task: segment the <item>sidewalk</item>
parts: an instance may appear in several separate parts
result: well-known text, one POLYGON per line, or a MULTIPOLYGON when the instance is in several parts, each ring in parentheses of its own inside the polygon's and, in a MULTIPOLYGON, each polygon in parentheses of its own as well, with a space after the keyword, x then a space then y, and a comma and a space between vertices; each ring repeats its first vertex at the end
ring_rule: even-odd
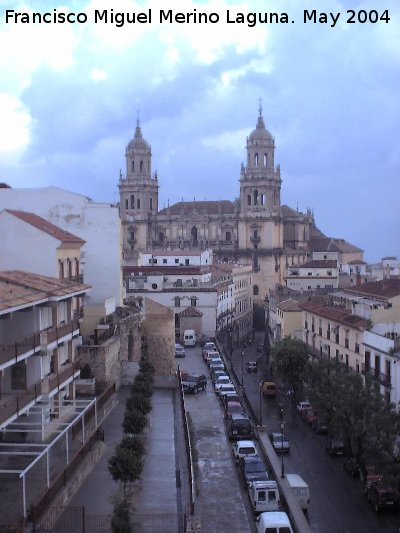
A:
MULTIPOLYGON (((145 463, 141 478, 137 483, 131 500, 136 513, 177 513, 177 504, 175 474, 174 414, 171 390, 154 389, 152 400, 153 408, 149 416, 149 428, 147 436, 145 463)), ((68 505, 73 506, 84 506, 87 514, 112 514, 114 501, 119 489, 118 484, 113 481, 108 471, 108 459, 112 456, 115 447, 120 441, 123 435, 122 425, 126 400, 129 395, 129 388, 123 387, 117 392, 118 402, 116 406, 101 426, 104 431, 104 437, 105 451, 100 460, 95 465, 68 505)))

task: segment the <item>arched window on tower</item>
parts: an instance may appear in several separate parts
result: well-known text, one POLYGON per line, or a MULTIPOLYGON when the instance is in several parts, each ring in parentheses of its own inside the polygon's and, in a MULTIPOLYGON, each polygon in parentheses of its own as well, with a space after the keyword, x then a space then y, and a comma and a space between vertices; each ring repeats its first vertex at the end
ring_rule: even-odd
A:
POLYGON ((175 296, 177 297, 174 297, 174 307, 180 307, 180 302, 181 300, 179 296, 175 296))
POLYGON ((130 204, 131 209, 134 209, 135 207, 135 200, 134 195, 131 195, 130 200, 130 202, 131 206, 130 204))
POLYGON ((247 205, 250 206, 251 204, 251 197, 250 193, 247 197, 247 205))
POLYGON ((150 163, 148 160, 148 166, 147 164, 148 169, 146 170, 150 171, 150 163))
POLYGON ((137 209, 140 209, 140 200, 138 197, 137 202, 137 209))
POLYGON ((127 198, 125 201, 125 209, 128 210, 129 208, 129 201, 127 198))
POLYGON ((143 161, 140 161, 140 172, 144 171, 143 170, 143 161))
POLYGON ((273 196, 273 200, 274 206, 276 205, 277 201, 277 193, 276 189, 274 189, 273 196))
POLYGON ((132 160, 131 163, 131 169, 133 173, 135 170, 134 160, 132 160))
POLYGON ((149 200, 149 207, 151 211, 153 208, 153 200, 151 197, 149 200))
POLYGON ((261 194, 260 201, 260 203, 263 207, 265 204, 265 194, 261 194))
POLYGON ((263 160, 264 166, 267 166, 268 160, 267 154, 265 152, 263 160))
POLYGON ((255 296, 259 295, 259 289, 258 285, 254 285, 253 288, 253 295, 255 296))
POLYGON ((258 203, 258 190, 255 190, 254 193, 254 205, 257 205, 258 203))
POLYGON ((254 163, 256 167, 257 167, 259 163, 259 158, 258 153, 255 154, 254 163))

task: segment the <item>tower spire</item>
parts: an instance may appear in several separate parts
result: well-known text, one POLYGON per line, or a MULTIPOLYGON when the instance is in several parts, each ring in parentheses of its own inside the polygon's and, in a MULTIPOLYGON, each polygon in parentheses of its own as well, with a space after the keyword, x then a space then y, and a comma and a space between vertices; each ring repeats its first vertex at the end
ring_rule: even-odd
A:
POLYGON ((262 98, 259 98, 258 103, 259 101, 259 106, 258 108, 260 118, 262 115, 262 110, 263 112, 262 105, 262 98))

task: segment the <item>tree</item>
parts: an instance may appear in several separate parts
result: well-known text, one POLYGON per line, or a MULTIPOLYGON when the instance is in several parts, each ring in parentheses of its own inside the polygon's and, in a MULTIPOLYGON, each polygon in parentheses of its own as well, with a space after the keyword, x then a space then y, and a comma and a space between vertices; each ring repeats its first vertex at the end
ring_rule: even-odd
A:
POLYGON ((147 422, 147 418, 145 414, 135 408, 130 409, 132 410, 126 410, 123 422, 123 428, 124 432, 129 434, 138 435, 142 432, 145 427, 147 422))
POLYGON ((125 499, 126 485, 129 481, 131 483, 139 479, 143 468, 143 461, 141 455, 134 453, 128 448, 118 445, 115 450, 113 455, 109 460, 108 465, 108 469, 114 480, 122 483, 123 487, 123 493, 125 499))
POLYGON ((285 338, 273 347, 271 351, 271 363, 274 373, 278 374, 281 378, 294 392, 296 398, 302 390, 304 373, 306 368, 309 356, 307 345, 297 339, 285 338))
POLYGON ((142 438, 136 437, 138 436, 125 435, 122 439, 119 445, 120 447, 125 448, 134 453, 141 456, 144 455, 145 449, 144 450, 144 445, 141 439, 142 438))
POLYGON ((132 533, 132 528, 129 508, 125 498, 124 500, 115 504, 111 521, 111 529, 112 533, 132 533))
POLYGON ((129 410, 136 409, 146 415, 152 410, 151 399, 141 393, 137 392, 129 397, 126 402, 126 410, 131 411, 129 410))
POLYGON ((153 375, 155 371, 154 367, 150 361, 147 358, 143 357, 142 357, 139 362, 139 368, 141 373, 153 375))

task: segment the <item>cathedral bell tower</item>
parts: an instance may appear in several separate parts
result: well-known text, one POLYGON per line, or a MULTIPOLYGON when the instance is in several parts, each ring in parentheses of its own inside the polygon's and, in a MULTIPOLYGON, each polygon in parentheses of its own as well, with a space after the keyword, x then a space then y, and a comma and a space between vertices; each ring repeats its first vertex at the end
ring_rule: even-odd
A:
POLYGON ((283 231, 280 199, 281 181, 279 165, 275 166, 275 139, 265 127, 261 104, 260 106, 256 126, 247 139, 247 165, 242 164, 240 178, 239 248, 246 251, 246 256, 252 258, 253 266, 256 272, 262 270, 264 279, 255 279, 261 294, 266 294, 263 286, 272 286, 280 280, 281 262, 281 253, 283 249, 283 231))
POLYGON ((151 148, 149 144, 142 136, 140 125, 138 119, 134 137, 127 146, 125 151, 126 165, 126 173, 124 177, 121 172, 119 183, 120 201, 120 213, 122 229, 123 265, 135 265, 137 261, 138 251, 145 250, 150 243, 150 231, 151 221, 158 211, 158 182, 157 175, 151 176, 151 148))

